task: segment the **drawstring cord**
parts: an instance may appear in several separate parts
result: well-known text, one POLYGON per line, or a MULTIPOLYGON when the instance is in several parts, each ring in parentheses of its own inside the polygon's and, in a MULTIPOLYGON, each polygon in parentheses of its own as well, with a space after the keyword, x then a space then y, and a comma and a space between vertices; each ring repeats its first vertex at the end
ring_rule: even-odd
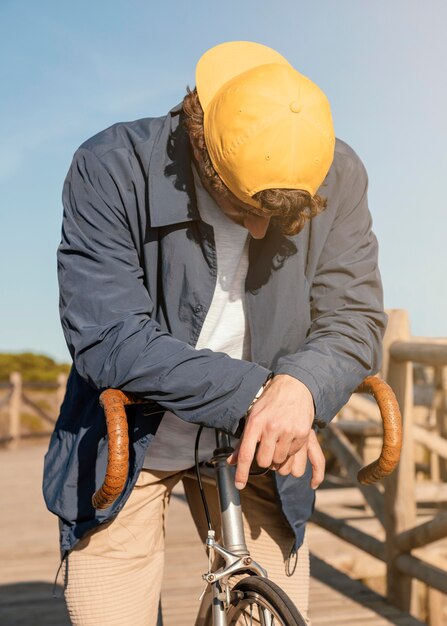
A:
POLYGON ((295 540, 294 540, 288 557, 285 562, 285 573, 287 577, 292 577, 295 572, 297 567, 298 561, 298 551, 295 547, 295 540))
POLYGON ((62 597, 64 592, 65 586, 65 581, 61 591, 59 590, 57 585, 59 576, 60 573, 63 565, 68 555, 68 550, 65 550, 62 556, 55 578, 52 591, 52 597, 56 599, 58 599, 62 597))

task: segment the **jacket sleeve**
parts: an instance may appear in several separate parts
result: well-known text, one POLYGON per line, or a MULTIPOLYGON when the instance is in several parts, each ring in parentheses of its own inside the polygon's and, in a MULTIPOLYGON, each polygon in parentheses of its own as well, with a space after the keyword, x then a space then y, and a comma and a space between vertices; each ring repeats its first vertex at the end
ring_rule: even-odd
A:
POLYGON ((347 401, 353 391, 365 377, 376 372, 380 366, 382 337, 386 326, 381 281, 377 263, 378 251, 377 240, 371 229, 372 223, 367 201, 367 174, 359 158, 355 155, 355 159, 345 157, 337 188, 342 190, 336 214, 319 253, 315 272, 310 289, 311 315, 311 327, 304 345, 296 354, 288 355, 279 360, 275 373, 287 373, 302 381, 312 393, 316 411, 316 423, 321 427, 328 423, 347 401))
POLYGON ((186 421, 221 427, 230 432, 236 432, 241 417, 270 373, 258 364, 233 359, 222 353, 196 349, 163 331, 152 317, 155 308, 143 281, 143 272, 127 221, 126 214, 115 179, 93 152, 82 147, 76 154, 66 179, 63 194, 64 213, 61 243, 58 250, 58 267, 60 290, 60 313, 65 337, 77 371, 92 386, 99 389, 110 387, 131 391, 172 411, 186 421))

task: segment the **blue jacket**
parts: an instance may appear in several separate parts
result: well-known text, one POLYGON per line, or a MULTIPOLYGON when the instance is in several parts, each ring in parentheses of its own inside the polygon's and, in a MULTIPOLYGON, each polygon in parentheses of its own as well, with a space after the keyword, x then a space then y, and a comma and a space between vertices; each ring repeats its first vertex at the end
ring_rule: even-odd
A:
MULTIPOLYGON (((69 551, 86 531, 118 514, 128 498, 160 420, 160 410, 168 409, 184 420, 236 433, 242 416, 271 371, 293 375, 310 389, 315 403, 317 425, 324 426, 344 404, 361 380, 378 369, 381 337, 385 326, 380 279, 377 267, 377 246, 367 205, 367 177, 360 159, 345 143, 337 141, 334 162, 319 193, 328 199, 327 209, 308 223, 300 234, 288 238, 271 226, 264 239, 250 241, 248 274, 246 280, 246 307, 251 336, 252 362, 243 361, 205 349, 194 348, 212 298, 216 277, 216 258, 212 227, 201 221, 196 204, 188 140, 183 127, 180 105, 164 117, 117 124, 86 141, 76 153, 63 190, 64 216, 58 262, 62 327, 74 362, 66 394, 45 460, 44 493, 48 508, 61 518, 61 548, 69 551), (104 477, 107 451, 105 422, 97 400, 101 390, 108 387, 119 388, 143 396, 150 404, 129 409, 131 447, 129 475, 124 494, 106 511, 94 511, 90 498, 104 477)), ((299 547, 314 501, 308 472, 300 479, 275 475, 279 497, 299 547)))

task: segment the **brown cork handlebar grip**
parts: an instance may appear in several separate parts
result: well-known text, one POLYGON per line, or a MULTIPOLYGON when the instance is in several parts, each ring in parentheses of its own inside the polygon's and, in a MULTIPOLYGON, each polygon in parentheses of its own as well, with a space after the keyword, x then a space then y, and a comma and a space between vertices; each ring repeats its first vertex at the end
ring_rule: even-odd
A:
POLYGON ((399 407, 394 393, 387 383, 375 376, 371 376, 366 378, 360 386, 355 391, 361 393, 368 393, 373 396, 376 401, 379 408, 383 423, 383 441, 382 450, 378 459, 359 470, 357 477, 359 482, 367 485, 378 481, 392 473, 399 461, 402 444, 402 420, 399 407))
MULTIPOLYGON (((92 504, 97 509, 104 509, 110 507, 122 492, 128 476, 129 466, 129 440, 127 419, 125 409, 125 405, 146 403, 147 402, 131 394, 115 389, 107 389, 100 396, 100 403, 104 410, 107 427, 108 439, 108 460, 106 474, 103 484, 95 493, 92 498, 92 504)), ((383 447, 379 458, 359 471, 358 480, 363 484, 371 484, 390 474, 396 466, 399 460, 402 438, 401 416, 397 402, 392 390, 385 382, 376 377, 370 376, 355 391, 361 393, 369 393, 374 397, 379 407, 383 422, 383 447)))
POLYGON ((108 389, 101 393, 99 401, 104 411, 106 421, 108 438, 108 459, 106 473, 103 484, 94 494, 92 498, 92 503, 95 509, 105 509, 112 505, 124 489, 129 469, 129 442, 128 425, 125 407, 127 405, 145 402, 133 395, 116 389, 108 389))

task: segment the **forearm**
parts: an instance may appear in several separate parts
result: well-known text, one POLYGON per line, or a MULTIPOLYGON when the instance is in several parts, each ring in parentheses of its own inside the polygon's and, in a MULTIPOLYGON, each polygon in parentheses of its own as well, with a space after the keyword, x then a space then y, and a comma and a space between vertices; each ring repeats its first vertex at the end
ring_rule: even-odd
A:
MULTIPOLYGON (((111 330, 101 340, 99 329, 90 329, 91 339, 88 348, 77 346, 74 350, 74 361, 79 374, 96 388, 112 387, 135 393, 173 412, 186 421, 219 427, 233 433, 237 428, 241 417, 268 376, 269 371, 254 363, 233 359, 222 353, 216 353, 209 350, 198 350, 164 332, 150 318, 143 321, 131 316, 111 330)), ((85 334, 81 333, 85 342, 85 334)))

